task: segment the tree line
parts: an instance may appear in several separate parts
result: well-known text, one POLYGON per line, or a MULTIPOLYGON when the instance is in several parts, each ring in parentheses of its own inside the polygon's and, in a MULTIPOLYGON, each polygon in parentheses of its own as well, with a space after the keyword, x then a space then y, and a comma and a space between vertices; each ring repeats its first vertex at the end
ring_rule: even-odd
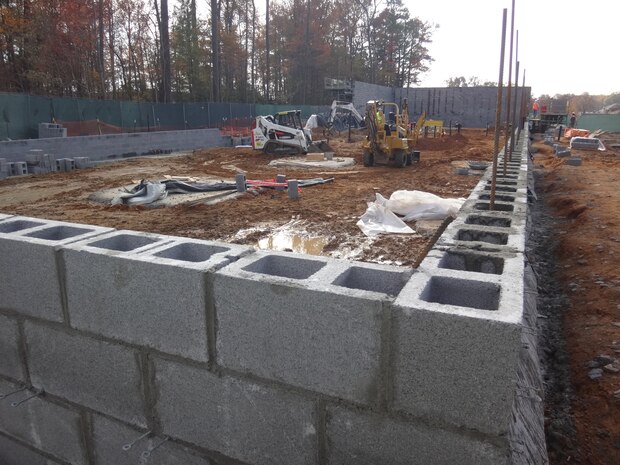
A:
POLYGON ((0 0, 0 91, 23 92, 41 95, 152 101, 156 102, 193 101, 320 104, 326 103, 324 78, 359 80, 382 85, 404 87, 414 85, 432 61, 427 48, 435 26, 412 15, 400 0, 263 0, 149 0, 0 0))

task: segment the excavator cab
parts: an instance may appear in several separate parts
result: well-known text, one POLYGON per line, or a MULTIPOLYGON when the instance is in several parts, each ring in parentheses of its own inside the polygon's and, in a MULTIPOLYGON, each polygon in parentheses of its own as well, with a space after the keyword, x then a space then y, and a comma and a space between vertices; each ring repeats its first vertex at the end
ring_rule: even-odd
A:
POLYGON ((278 125, 289 127, 295 129, 303 129, 301 118, 301 110, 292 110, 290 111, 285 111, 276 113, 273 117, 274 123, 278 125))

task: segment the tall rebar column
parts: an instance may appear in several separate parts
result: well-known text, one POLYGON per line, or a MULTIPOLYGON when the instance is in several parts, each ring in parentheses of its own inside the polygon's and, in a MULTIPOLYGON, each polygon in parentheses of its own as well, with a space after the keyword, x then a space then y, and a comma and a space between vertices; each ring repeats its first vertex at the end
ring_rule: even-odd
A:
POLYGON ((495 202, 496 182, 500 136, 501 122, 502 97, 503 89, 503 76, 505 53, 506 32, 507 16, 507 9, 503 8, 503 15, 501 47, 497 98, 495 124, 495 131, 493 157, 492 174, 492 181, 491 185, 489 210, 494 210, 495 202))

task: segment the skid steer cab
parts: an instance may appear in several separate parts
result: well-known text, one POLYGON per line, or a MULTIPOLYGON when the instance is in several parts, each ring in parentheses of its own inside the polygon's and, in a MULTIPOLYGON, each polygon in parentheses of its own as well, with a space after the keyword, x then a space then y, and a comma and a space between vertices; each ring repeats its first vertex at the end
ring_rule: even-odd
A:
POLYGON ((402 114, 396 103, 373 100, 368 102, 366 108, 366 124, 368 131, 366 139, 362 144, 364 166, 372 166, 376 164, 392 164, 397 167, 404 167, 420 160, 420 152, 415 149, 418 133, 424 122, 423 114, 413 129, 409 123, 409 116, 407 100, 405 99, 403 105, 402 114))
POLYGON ((300 110, 291 110, 277 113, 275 115, 261 116, 257 116, 253 124, 252 131, 252 145, 254 149, 262 151, 270 155, 292 155, 305 154, 309 152, 317 152, 326 151, 326 147, 323 142, 313 143, 311 131, 303 127, 301 119, 301 114, 300 110))

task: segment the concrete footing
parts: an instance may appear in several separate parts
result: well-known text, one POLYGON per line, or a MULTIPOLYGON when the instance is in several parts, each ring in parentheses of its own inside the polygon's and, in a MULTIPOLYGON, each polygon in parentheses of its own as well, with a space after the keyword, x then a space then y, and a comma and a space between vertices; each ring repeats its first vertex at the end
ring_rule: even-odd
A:
POLYGON ((46 393, 26 402, 29 407, 12 409, 6 401, 0 401, 0 459, 9 464, 46 462, 86 464, 133 463, 141 451, 167 440, 150 454, 154 462, 186 464, 402 464, 413 465, 546 464, 540 373, 536 351, 536 282, 524 256, 528 225, 528 190, 532 190, 527 148, 518 143, 505 175, 498 176, 495 210, 489 210, 490 169, 486 171, 463 207, 417 270, 288 253, 264 252, 236 245, 0 214, 0 394, 24 389, 8 398, 19 402, 43 388, 46 393), (149 435, 128 452, 121 448, 149 431, 149 435))

